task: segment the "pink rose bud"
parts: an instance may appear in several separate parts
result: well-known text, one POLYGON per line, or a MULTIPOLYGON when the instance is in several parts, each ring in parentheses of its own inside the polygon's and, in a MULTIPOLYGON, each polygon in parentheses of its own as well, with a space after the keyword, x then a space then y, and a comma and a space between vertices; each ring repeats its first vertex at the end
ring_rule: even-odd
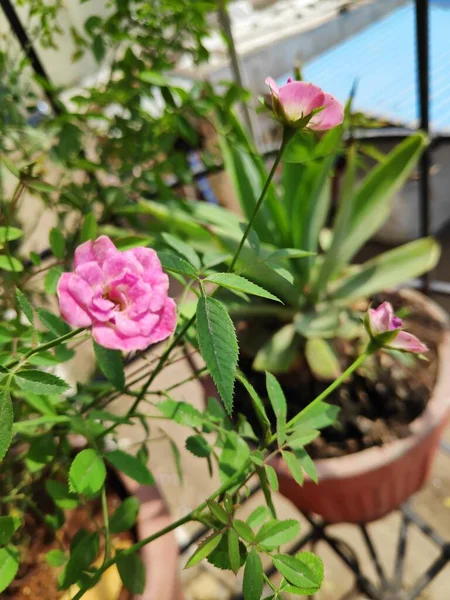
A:
POLYGON ((75 268, 74 272, 63 273, 59 281, 57 290, 62 317, 73 327, 92 327, 92 335, 97 343, 107 348, 129 351, 143 349, 170 336, 176 327, 176 307, 174 301, 168 295, 169 281, 154 250, 143 247, 134 248, 126 251, 119 251, 107 236, 100 236, 97 240, 85 242, 76 249, 74 263, 75 268))
POLYGON ((402 320, 394 314, 392 306, 389 302, 384 302, 376 309, 369 308, 364 320, 365 326, 372 340, 381 347, 389 348, 414 353, 420 354, 428 350, 427 346, 421 342, 418 338, 413 335, 402 330, 403 324, 402 320))
POLYGON ((322 91, 317 85, 300 81, 294 81, 289 78, 286 84, 278 88, 274 80, 269 77, 264 82, 270 87, 270 91, 272 104, 271 108, 276 118, 286 125, 296 128, 308 128, 319 131, 327 130, 339 125, 344 121, 344 110, 341 104, 331 95, 322 91))

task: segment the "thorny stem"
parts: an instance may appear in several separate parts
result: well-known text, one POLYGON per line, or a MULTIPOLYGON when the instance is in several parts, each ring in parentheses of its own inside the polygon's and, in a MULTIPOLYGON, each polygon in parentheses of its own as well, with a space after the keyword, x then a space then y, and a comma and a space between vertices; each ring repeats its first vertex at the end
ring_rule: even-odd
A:
POLYGON ((30 350, 26 353, 20 358, 6 366, 10 369, 16 366, 21 362, 25 362, 28 358, 37 353, 50 349, 59 345, 74 337, 80 333, 84 331, 84 328, 79 328, 72 330, 66 334, 55 339, 51 341, 40 345, 30 350))

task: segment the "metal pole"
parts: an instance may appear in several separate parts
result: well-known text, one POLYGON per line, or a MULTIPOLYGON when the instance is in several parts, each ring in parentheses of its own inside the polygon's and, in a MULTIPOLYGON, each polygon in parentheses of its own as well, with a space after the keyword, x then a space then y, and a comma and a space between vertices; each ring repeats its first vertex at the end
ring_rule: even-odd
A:
MULTIPOLYGON (((418 71, 419 97, 420 117, 420 129, 428 134, 429 132, 429 13, 428 0, 415 0, 416 24, 417 63, 418 71)), ((430 159, 430 151, 428 146, 423 153, 420 161, 419 202, 420 206, 419 215, 421 222, 421 236, 428 236, 430 231, 430 217, 429 204, 430 192, 429 181, 430 159)), ((422 279, 424 292, 427 292, 429 285, 429 277, 427 273, 422 279)))
MULTIPOLYGON (((24 52, 28 58, 35 73, 51 86, 51 83, 48 75, 43 65, 34 49, 22 24, 10 0, 1 0, 0 5, 8 21, 24 52)), ((55 99, 53 95, 49 90, 44 88, 45 93, 49 103, 56 115, 61 113, 61 107, 55 99)))
MULTIPOLYGON (((230 61, 234 79, 237 84, 243 89, 243 86, 238 57, 233 37, 230 18, 226 5, 226 0, 219 0, 218 7, 218 19, 227 43, 230 61)), ((242 101, 241 105, 245 122, 252 139, 254 140, 254 134, 252 122, 249 110, 246 103, 242 101)))

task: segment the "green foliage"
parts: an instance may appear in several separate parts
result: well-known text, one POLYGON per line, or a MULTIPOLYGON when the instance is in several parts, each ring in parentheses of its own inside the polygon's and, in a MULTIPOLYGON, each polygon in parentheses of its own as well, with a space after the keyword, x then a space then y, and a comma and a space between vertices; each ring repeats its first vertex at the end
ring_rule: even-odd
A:
POLYGON ((106 454, 105 457, 114 467, 132 479, 143 485, 154 485, 154 477, 146 466, 136 457, 120 450, 114 450, 106 454))
POLYGON ((64 381, 58 377, 52 374, 47 372, 29 369, 25 369, 18 372, 15 377, 15 380, 21 389, 38 394, 49 395, 62 393, 69 389, 69 385, 64 381))
POLYGON ((141 594, 144 592, 146 577, 145 567, 139 555, 135 553, 133 554, 119 554, 117 561, 118 570, 122 581, 127 589, 134 594, 141 594))
POLYGON ((125 375, 123 362, 121 352, 117 350, 112 350, 99 345, 93 340, 93 344, 96 358, 99 366, 106 377, 114 386, 118 390, 123 391, 125 387, 125 375))
POLYGON ((19 557, 20 555, 18 549, 12 546, 8 546, 4 548, 0 548, 0 592, 3 592, 13 580, 16 575, 19 568, 19 557))
POLYGON ((13 408, 10 395, 8 390, 0 390, 0 461, 3 459, 10 445, 12 438, 13 423, 14 417, 13 408))
POLYGON ((69 473, 69 484, 71 491, 75 492, 80 495, 91 496, 98 494, 104 484, 106 477, 106 470, 105 465, 101 457, 93 449, 84 449, 75 458, 71 465, 69 473))

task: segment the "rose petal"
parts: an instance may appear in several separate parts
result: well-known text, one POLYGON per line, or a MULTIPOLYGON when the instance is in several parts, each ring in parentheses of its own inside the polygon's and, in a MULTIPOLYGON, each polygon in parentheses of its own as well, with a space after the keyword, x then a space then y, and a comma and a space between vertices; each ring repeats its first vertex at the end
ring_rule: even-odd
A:
POLYGON ((88 313, 84 309, 74 298, 69 291, 69 281, 74 275, 71 273, 63 273, 60 278, 57 287, 57 293, 59 301, 61 316, 66 321, 73 327, 87 327, 92 324, 92 320, 88 313))
POLYGON ((164 306, 160 314, 160 319, 158 323, 152 331, 149 337, 150 341, 149 343, 156 343, 165 339, 171 335, 175 329, 177 319, 175 302, 171 298, 167 298, 164 306))
POLYGON ((369 308, 369 314, 370 326, 372 334, 374 335, 385 332, 391 329, 390 326, 393 315, 394 317, 393 309, 390 303, 384 302, 376 309, 369 308))
POLYGON ((428 351, 428 347, 424 344, 415 336, 409 333, 404 331, 400 331, 394 340, 389 343, 389 347, 396 349, 419 354, 423 353, 428 351))
POLYGON ((269 86, 271 94, 277 98, 278 98, 279 94, 279 89, 275 81, 271 77, 267 77, 265 80, 265 84, 269 86))
POLYGON ((93 261, 89 261, 82 264, 77 267, 75 273, 82 278, 93 288, 97 288, 103 286, 104 282, 104 275, 102 270, 97 262, 93 261))
POLYGON ((114 326, 109 323, 103 324, 95 323, 92 328, 92 335, 97 343, 107 348, 126 351, 139 350, 145 350, 150 344, 148 338, 140 335, 129 337, 120 334, 114 326))
POLYGON ((323 103, 324 109, 312 117, 308 124, 308 127, 314 130, 321 131, 327 130, 341 124, 344 119, 344 110, 342 104, 329 94, 325 93, 323 103))
POLYGON ((284 111, 286 117, 290 122, 294 122, 301 118, 310 114, 314 109, 319 108, 324 105, 324 94, 320 88, 312 84, 298 81, 295 81, 284 85, 280 88, 278 93, 279 101, 284 111))
POLYGON ((112 253, 119 253, 115 246, 108 236, 101 236, 94 241, 88 241, 82 244, 75 250, 74 263, 75 269, 84 263, 93 261, 98 263, 101 268, 105 259, 112 253))

